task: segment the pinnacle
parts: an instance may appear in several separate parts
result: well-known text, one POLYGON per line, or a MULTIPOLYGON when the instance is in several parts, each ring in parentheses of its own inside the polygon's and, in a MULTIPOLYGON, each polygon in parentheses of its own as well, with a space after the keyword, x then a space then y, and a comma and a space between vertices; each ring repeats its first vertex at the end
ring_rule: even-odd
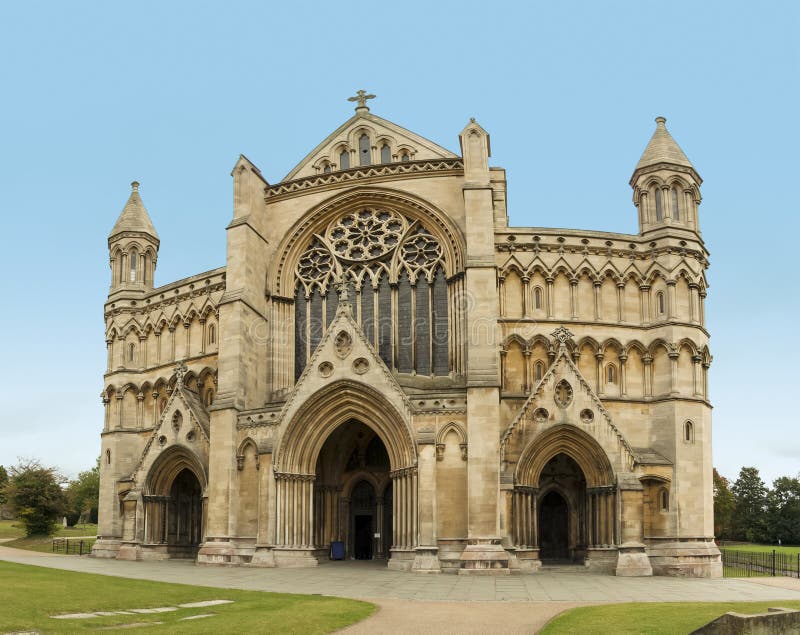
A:
POLYGON ((693 166, 666 128, 666 118, 660 116, 656 118, 657 127, 655 131, 643 153, 636 167, 636 170, 660 163, 667 163, 692 168, 693 166))
POLYGON ((132 190, 129 197, 109 236, 111 238, 118 234, 126 231, 143 233, 153 237, 158 242, 158 235, 155 229, 139 194, 139 184, 136 180, 131 183, 132 190))

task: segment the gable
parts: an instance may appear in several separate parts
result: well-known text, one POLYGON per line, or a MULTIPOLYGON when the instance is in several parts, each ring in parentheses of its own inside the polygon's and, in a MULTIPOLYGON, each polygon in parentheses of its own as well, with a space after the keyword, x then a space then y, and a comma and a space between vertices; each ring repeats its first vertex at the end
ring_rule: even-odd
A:
POLYGON ((371 154, 371 164, 381 164, 381 149, 384 143, 389 146, 390 162, 400 162, 403 155, 408 155, 408 160, 451 159, 459 156, 429 140, 389 121, 365 111, 358 112, 335 130, 297 164, 282 180, 286 181, 311 176, 324 172, 326 164, 333 171, 341 170, 340 157, 342 151, 347 151, 349 156, 349 167, 354 168, 361 165, 359 157, 359 138, 364 134, 368 135, 371 154))
POLYGON ((526 448, 538 437, 557 427, 570 426, 591 436, 604 450, 616 473, 632 471, 635 463, 635 453, 621 432, 614 424, 608 412, 572 360, 565 343, 561 343, 555 359, 512 421, 501 438, 501 460, 505 465, 516 464, 526 448))

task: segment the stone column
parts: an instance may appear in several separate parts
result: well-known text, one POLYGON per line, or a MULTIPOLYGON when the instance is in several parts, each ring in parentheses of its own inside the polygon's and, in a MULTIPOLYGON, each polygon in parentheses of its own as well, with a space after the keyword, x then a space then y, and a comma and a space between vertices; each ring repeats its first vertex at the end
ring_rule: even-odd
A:
POLYGON ((699 295, 698 293, 699 285, 693 281, 688 284, 690 292, 689 305, 690 316, 689 317, 691 323, 698 323, 698 306, 699 295))
POLYGON ((579 311, 578 301, 577 286, 579 281, 578 278, 573 277, 569 279, 570 287, 571 320, 577 320, 579 311))
POLYGON ((596 365, 595 371, 596 381, 596 388, 598 396, 604 395, 604 387, 605 379, 603 371, 603 367, 604 353, 599 351, 595 353, 596 365))
POLYGON ((619 547, 617 563, 615 572, 617 576, 651 576, 653 572, 649 558, 645 552, 643 518, 643 487, 634 474, 630 473, 619 473, 617 477, 617 494, 619 501, 617 506, 620 517, 620 534, 618 539, 619 547))
POLYGON ((618 357, 620 364, 620 396, 624 398, 627 396, 627 380, 626 363, 628 358, 626 354, 622 353, 618 357))
POLYGON ((677 316, 676 280, 672 279, 666 280, 667 286, 667 303, 668 319, 672 321, 676 320, 677 316))
POLYGON ((640 307, 642 319, 642 324, 646 325, 650 323, 651 319, 650 312, 651 314, 651 307, 649 291, 650 291, 650 285, 643 284, 639 286, 640 292, 640 307))
POLYGON ((673 344, 668 352, 668 356, 670 360, 671 372, 671 384, 670 395, 678 395, 678 370, 679 352, 673 344))
POLYGON ((527 319, 531 317, 531 303, 532 305, 530 294, 530 277, 524 274, 521 279, 523 287, 523 317, 527 319))
POLYGON ((605 307, 602 307, 601 288, 602 280, 593 280, 594 300, 594 320, 596 321, 600 320, 601 314, 604 314, 605 310, 605 307))
POLYGON ((554 301, 553 294, 554 278, 549 276, 546 279, 546 298, 545 298, 547 313, 547 318, 552 318, 554 314, 554 301))
POLYGON ((652 398, 653 394, 653 382, 652 371, 653 357, 648 352, 642 357, 642 361, 644 370, 644 383, 643 390, 645 398, 652 398))
POLYGON ((621 281, 616 283, 617 295, 617 322, 623 322, 624 304, 624 290, 625 284, 621 281))
POLYGON ((418 465, 411 477, 416 485, 417 500, 418 518, 418 537, 412 569, 416 571, 435 572, 441 572, 441 566, 438 558, 436 492, 436 462, 435 439, 434 432, 429 432, 424 437, 420 436, 418 447, 418 465))

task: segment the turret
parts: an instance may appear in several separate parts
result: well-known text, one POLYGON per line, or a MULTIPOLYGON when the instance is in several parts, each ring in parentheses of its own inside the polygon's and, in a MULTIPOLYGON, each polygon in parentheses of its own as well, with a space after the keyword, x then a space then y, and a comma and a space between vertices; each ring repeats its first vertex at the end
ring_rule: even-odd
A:
POLYGON ((697 209, 701 201, 700 188, 702 180, 687 157, 667 130, 665 117, 656 117, 657 127, 638 163, 630 180, 630 184, 634 191, 633 200, 639 211, 639 232, 643 234, 667 227, 686 229, 700 234, 697 209))
POLYGON ((138 192, 139 183, 135 181, 131 183, 132 191, 129 198, 109 235, 108 242, 112 275, 109 296, 121 292, 141 294, 153 289, 155 268, 160 240, 138 192))

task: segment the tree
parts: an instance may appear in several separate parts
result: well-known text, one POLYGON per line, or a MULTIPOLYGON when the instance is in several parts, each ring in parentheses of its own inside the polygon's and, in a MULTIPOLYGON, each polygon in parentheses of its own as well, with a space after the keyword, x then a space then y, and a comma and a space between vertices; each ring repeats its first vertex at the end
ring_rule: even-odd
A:
POLYGON ((59 483, 61 479, 54 468, 45 468, 38 461, 30 459, 21 459, 17 466, 11 467, 9 483, 5 488, 9 503, 25 526, 26 535, 42 534, 49 535, 55 531, 54 521, 65 510, 65 497, 59 483))
POLYGON ((7 502, 7 496, 5 490, 9 479, 8 474, 5 468, 0 464, 0 507, 4 506, 7 502))
POLYGON ((99 498, 100 470, 100 460, 99 457, 94 468, 80 473, 77 478, 70 482, 66 492, 69 505, 67 518, 70 525, 74 524, 82 518, 86 522, 97 522, 99 498))
POLYGON ((731 488, 735 502, 734 511, 732 519, 732 534, 735 539, 756 542, 764 541, 767 537, 766 533, 766 513, 767 489, 763 481, 760 477, 758 469, 753 467, 742 467, 739 476, 731 488))
POLYGON ((783 476, 773 481, 773 487, 767 497, 768 537, 771 543, 781 541, 786 544, 800 544, 800 479, 783 476))
POLYGON ((720 475, 714 467, 713 472, 714 527, 715 536, 720 539, 731 539, 731 521, 735 503, 734 496, 730 489, 730 485, 728 479, 720 475))

